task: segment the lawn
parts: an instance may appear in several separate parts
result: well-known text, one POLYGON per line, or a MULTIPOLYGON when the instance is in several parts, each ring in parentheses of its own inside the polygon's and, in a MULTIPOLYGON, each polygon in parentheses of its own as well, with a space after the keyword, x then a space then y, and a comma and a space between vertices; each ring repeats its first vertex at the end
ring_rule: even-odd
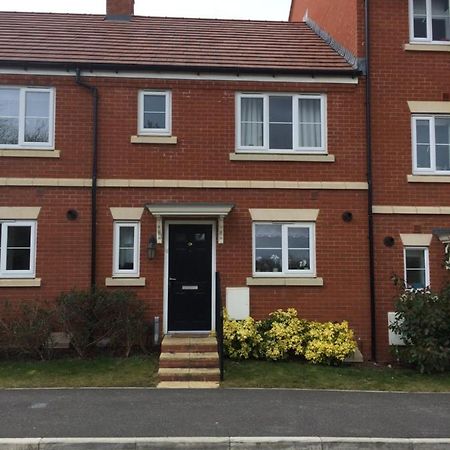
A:
POLYGON ((107 357, 101 357, 86 360, 76 359, 60 359, 42 362, 34 361, 0 361, 0 388, 17 388, 58 387, 151 387, 156 385, 157 379, 156 375, 158 363, 158 359, 156 355, 147 356, 131 357, 127 359, 107 357))
POLYGON ((319 366, 295 361, 278 362, 260 361, 229 361, 225 362, 225 376, 224 387, 285 388, 367 390, 423 392, 450 392, 450 373, 431 375, 423 375, 412 370, 373 365, 351 365, 340 367, 319 366))

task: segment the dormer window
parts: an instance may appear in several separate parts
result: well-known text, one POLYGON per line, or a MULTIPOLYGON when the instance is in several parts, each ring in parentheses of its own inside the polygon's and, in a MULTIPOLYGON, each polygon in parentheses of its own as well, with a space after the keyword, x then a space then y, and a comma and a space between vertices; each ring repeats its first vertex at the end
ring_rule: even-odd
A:
POLYGON ((410 0, 410 35, 411 41, 420 42, 447 43, 450 41, 450 0, 410 0))

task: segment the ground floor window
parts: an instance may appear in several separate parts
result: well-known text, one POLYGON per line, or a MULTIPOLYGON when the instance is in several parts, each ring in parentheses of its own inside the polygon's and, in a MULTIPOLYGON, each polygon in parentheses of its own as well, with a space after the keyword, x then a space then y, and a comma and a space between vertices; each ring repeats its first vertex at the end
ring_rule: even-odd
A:
POLYGON ((405 271, 405 283, 407 288, 420 289, 424 289, 430 285, 429 266, 429 253, 427 247, 405 247, 404 251, 405 271))
POLYGON ((113 246, 114 250, 113 261, 113 276, 124 276, 139 277, 139 258, 140 236, 140 226, 139 222, 114 222, 114 241, 113 246))
POLYGON ((0 223, 0 277, 7 278, 31 278, 35 276, 36 235, 36 221, 19 221, 9 220, 0 223))
POLYGON ((268 275, 272 276, 283 275, 311 276, 315 274, 315 228, 313 223, 254 223, 253 241, 254 255, 254 275, 268 275))

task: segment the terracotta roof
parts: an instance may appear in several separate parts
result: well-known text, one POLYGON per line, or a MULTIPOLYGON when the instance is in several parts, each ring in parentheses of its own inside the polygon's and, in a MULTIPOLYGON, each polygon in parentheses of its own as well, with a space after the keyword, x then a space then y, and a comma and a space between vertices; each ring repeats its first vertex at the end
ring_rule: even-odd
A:
POLYGON ((145 17, 135 16, 129 21, 106 21, 103 15, 56 14, 50 13, 20 13, 0 12, 0 63, 9 64, 17 61, 39 63, 62 63, 72 66, 122 65, 131 68, 150 68, 181 69, 185 68, 219 70, 302 72, 355 72, 352 67, 305 24, 284 22, 173 18, 145 17))

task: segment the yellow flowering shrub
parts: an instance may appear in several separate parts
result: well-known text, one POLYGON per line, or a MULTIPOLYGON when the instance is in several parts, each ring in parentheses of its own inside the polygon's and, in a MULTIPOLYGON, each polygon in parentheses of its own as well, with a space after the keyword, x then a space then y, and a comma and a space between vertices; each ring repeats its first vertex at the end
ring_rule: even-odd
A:
POLYGON ((245 359, 258 356, 258 348, 262 340, 261 336, 257 330, 256 323, 252 317, 239 321, 229 319, 225 310, 224 315, 223 330, 224 346, 224 350, 227 356, 232 359, 245 359))
POLYGON ((311 322, 308 334, 308 341, 305 349, 304 356, 306 360, 313 363, 330 364, 335 364, 341 362, 356 350, 356 344, 354 338, 353 331, 348 327, 348 322, 344 321, 341 323, 335 323, 329 322, 323 323, 315 322, 311 322))
POLYGON ((354 352, 356 348, 353 332, 349 327, 347 322, 337 323, 328 322, 324 323, 307 321, 299 318, 296 310, 292 308, 286 311, 278 310, 270 314, 268 319, 261 321, 256 321, 250 317, 244 320, 230 320, 225 311, 223 324, 224 348, 226 355, 232 359, 245 359, 254 358, 258 359, 279 360, 295 356, 303 358, 307 361, 317 364, 336 364, 342 362, 348 356, 354 352))

